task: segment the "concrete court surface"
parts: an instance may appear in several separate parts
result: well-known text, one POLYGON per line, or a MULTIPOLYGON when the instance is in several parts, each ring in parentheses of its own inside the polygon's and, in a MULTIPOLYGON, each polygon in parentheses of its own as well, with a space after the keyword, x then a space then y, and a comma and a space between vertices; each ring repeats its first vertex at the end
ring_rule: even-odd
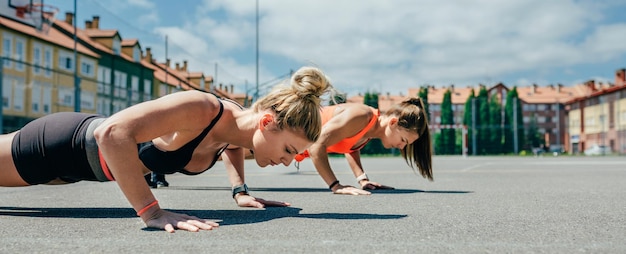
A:
MULTIPOLYGON (((0 253, 626 253, 626 157, 483 157, 435 156, 434 161, 435 182, 429 182, 415 174, 401 158, 364 158, 363 163, 371 180, 396 187, 394 191, 376 191, 372 196, 347 196, 331 194, 308 160, 303 162, 299 171, 292 167, 275 166, 261 169, 252 160, 246 161, 247 182, 254 197, 291 202, 292 207, 259 209, 237 207, 230 195, 230 189, 223 165, 219 161, 214 168, 198 176, 172 175, 167 178, 172 186, 153 191, 160 202, 161 207, 219 221, 222 225, 217 229, 198 233, 179 231, 173 234, 146 228, 130 207, 115 183, 82 182, 61 186, 40 186, 13 188, 0 187, 0 253)), ((343 184, 356 184, 344 158, 332 158, 331 163, 343 184)))

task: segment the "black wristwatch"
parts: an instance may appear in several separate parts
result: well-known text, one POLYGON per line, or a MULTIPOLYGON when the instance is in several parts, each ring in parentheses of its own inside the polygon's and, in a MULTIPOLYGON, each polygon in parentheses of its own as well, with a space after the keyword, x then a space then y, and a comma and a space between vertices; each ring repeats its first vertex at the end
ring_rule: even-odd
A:
POLYGON ((245 184, 233 186, 232 189, 232 197, 235 198, 236 194, 241 193, 248 195, 248 186, 244 183, 245 184))

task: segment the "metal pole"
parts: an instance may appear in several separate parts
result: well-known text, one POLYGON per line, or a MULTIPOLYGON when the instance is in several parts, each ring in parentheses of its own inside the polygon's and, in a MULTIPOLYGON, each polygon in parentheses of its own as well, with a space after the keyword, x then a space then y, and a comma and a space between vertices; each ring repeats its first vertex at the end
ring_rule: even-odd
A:
POLYGON ((513 133, 514 149, 514 153, 517 154, 518 154, 518 133, 517 114, 517 97, 514 97, 513 100, 513 133))
POLYGON ((472 147, 473 149, 472 154, 475 155, 477 154, 476 149, 477 151, 476 145, 477 147, 476 140, 477 133, 476 128, 476 98, 472 98, 472 147))
POLYGON ((166 86, 168 86, 168 68, 169 66, 167 65, 168 57, 168 37, 169 36, 165 35, 165 39, 164 44, 165 42, 165 58, 166 62, 165 71, 165 77, 164 81, 166 86))
POLYGON ((74 111, 76 112, 80 112, 81 110, 81 98, 80 79, 78 76, 78 68, 77 43, 77 29, 76 25, 77 21, 77 0, 74 0, 74 14, 73 23, 74 35, 73 33, 74 46, 73 50, 74 56, 74 84, 75 94, 74 111))
POLYGON ((216 61, 215 66, 215 76, 213 81, 213 85, 210 90, 213 91, 215 90, 215 86, 219 83, 217 83, 218 73, 218 64, 216 61))
POLYGON ((560 147, 561 145, 561 125, 560 120, 561 122, 560 115, 560 105, 558 102, 554 105, 557 107, 556 113, 557 111, 556 118, 557 118, 556 122, 557 130, 556 141, 556 145, 560 147))
POLYGON ((465 125, 463 125, 462 130, 462 155, 463 157, 467 157, 468 156, 467 141, 467 129, 465 125))
MULTIPOLYGON (((3 78, 4 72, 3 74, 4 64, 4 57, 0 57, 0 98, 3 98, 3 78)), ((0 134, 4 134, 3 123, 3 106, 4 105, 0 104, 0 134)))
POLYGON ((259 2, 260 1, 256 0, 256 89, 255 93, 254 100, 257 100, 259 96, 259 2))

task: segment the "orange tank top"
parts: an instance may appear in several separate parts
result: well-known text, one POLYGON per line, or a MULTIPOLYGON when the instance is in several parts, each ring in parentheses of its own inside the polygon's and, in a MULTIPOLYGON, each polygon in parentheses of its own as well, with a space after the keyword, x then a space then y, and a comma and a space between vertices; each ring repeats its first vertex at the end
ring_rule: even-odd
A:
MULTIPOLYGON (((337 143, 327 147, 327 153, 343 153, 341 154, 350 153, 362 149, 369 141, 364 143, 358 147, 354 149, 352 149, 355 145, 376 123, 380 114, 378 109, 372 108, 373 116, 366 126, 366 127, 353 136, 346 138, 342 140, 337 143)), ((338 105, 331 106, 323 107, 321 114, 322 121, 322 125, 326 124, 333 116, 334 112, 338 105)), ((308 150, 300 154, 296 155, 295 160, 299 162, 310 156, 309 155, 308 150)))

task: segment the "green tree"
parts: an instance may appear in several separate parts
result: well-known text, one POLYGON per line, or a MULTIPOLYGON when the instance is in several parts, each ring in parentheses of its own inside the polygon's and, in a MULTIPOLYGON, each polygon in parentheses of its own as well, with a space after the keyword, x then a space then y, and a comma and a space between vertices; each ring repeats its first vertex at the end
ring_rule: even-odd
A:
POLYGON ((489 104, 490 126, 491 126, 489 138, 490 147, 489 154, 502 153, 503 132, 502 125, 501 120, 502 122, 502 107, 498 100, 497 96, 495 93, 490 99, 489 104))
POLYGON ((503 150, 509 152, 515 152, 515 146, 514 137, 517 136, 517 151, 520 151, 524 144, 524 139, 523 137, 524 131, 522 110, 520 98, 519 99, 516 87, 513 87, 507 94, 507 98, 505 108, 505 132, 503 150), (514 133, 514 130, 517 125, 517 133, 514 133), (515 104, 516 114, 513 113, 515 104))
MULTIPOLYGON (((437 136, 437 143, 436 150, 438 154, 453 154, 455 151, 455 142, 456 144, 455 135, 455 130, 450 128, 451 129, 446 129, 442 128, 437 136)), ((449 89, 444 93, 443 100, 441 106, 441 125, 450 125, 454 124, 452 105, 451 96, 451 92, 449 89)))
MULTIPOLYGON (((385 149, 380 140, 381 139, 374 139, 369 142, 362 148, 360 152, 363 154, 389 154, 390 150, 389 149, 385 149)), ((378 94, 376 93, 367 92, 364 96, 364 104, 374 108, 378 108, 379 107, 378 102, 378 94)))
POLYGON ((364 96, 364 104, 365 104, 374 108, 379 108, 378 99, 379 101, 378 94, 379 93, 371 92, 367 92, 364 96))
POLYGON ((465 103, 464 112, 463 125, 467 126, 468 144, 467 143, 468 149, 468 154, 473 154, 473 147, 472 145, 473 139, 472 135, 474 130, 473 127, 473 111, 472 113, 475 97, 474 90, 472 89, 465 103))
POLYGON ((334 105, 339 104, 346 103, 347 94, 346 93, 342 93, 338 92, 337 93, 333 95, 332 99, 329 101, 329 105, 334 105))
POLYGON ((528 131, 526 136, 527 144, 531 146, 531 148, 538 148, 543 146, 544 144, 545 146, 544 141, 541 134, 540 134, 538 130, 538 126, 536 116, 534 113, 532 113, 530 119, 528 131))
POLYGON ((478 154, 487 154, 489 149, 489 137, 491 132, 490 127, 488 96, 487 90, 485 86, 481 86, 479 93, 477 97, 477 105, 478 113, 477 117, 478 121, 477 128, 478 132, 477 137, 477 144, 478 154))

